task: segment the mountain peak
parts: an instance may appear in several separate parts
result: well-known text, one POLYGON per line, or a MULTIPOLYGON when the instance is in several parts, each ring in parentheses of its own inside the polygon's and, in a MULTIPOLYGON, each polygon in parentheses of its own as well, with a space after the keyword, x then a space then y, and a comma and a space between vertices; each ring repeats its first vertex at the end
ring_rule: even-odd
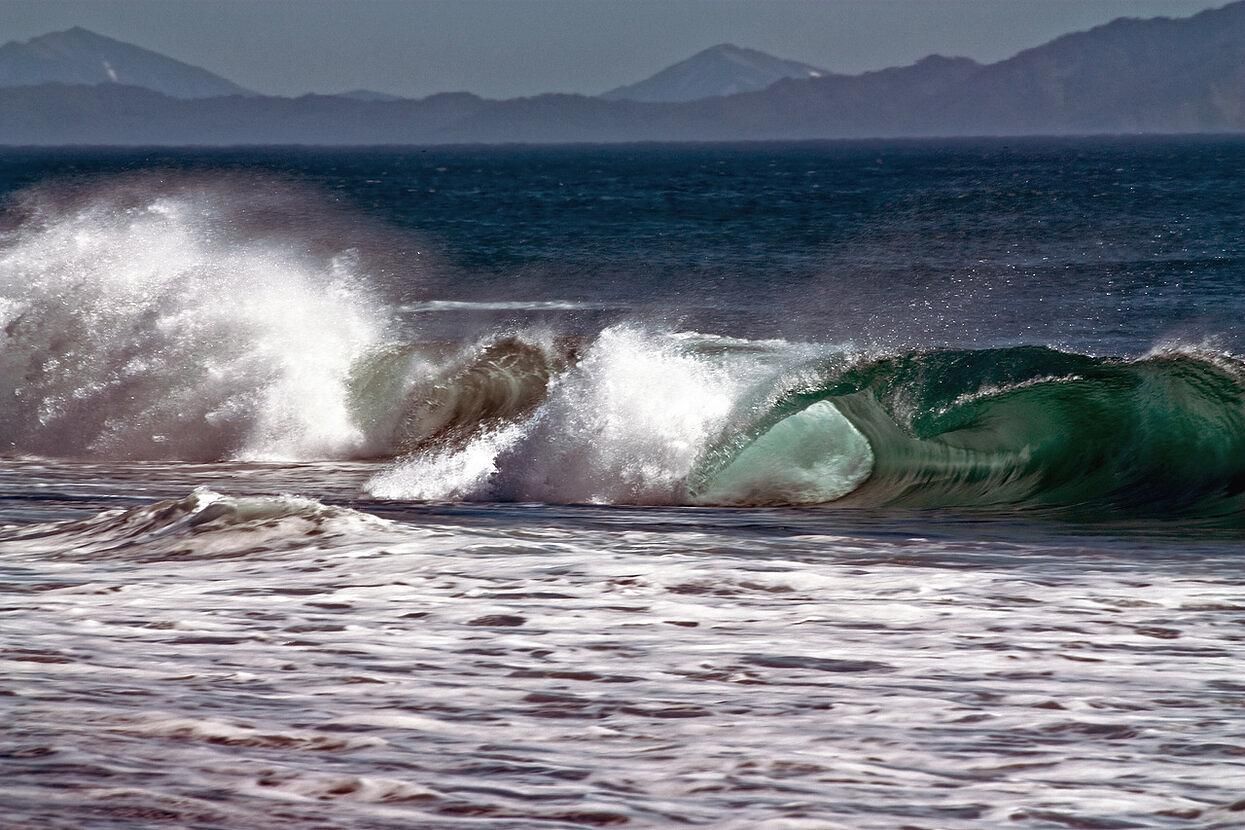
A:
POLYGON ((80 26, 75 26, 68 29, 46 33, 32 38, 25 42, 25 46, 68 48, 125 46, 129 45, 80 26))
POLYGON ((233 95, 253 95, 247 90, 206 70, 140 47, 99 34, 79 25, 65 30, 47 33, 24 42, 13 41, 0 46, 0 86, 29 86, 50 83, 77 85, 93 85, 115 83, 148 88, 176 98, 199 98, 233 95))
POLYGON ((112 39, 106 37, 84 27, 76 25, 68 29, 57 32, 52 32, 35 39, 45 39, 68 35, 91 39, 107 40, 112 41, 112 39))
POLYGON ((976 61, 970 58, 959 56, 947 56, 939 54, 930 54, 918 60, 914 65, 917 66, 936 66, 959 65, 978 65, 976 61))
POLYGON ((764 89, 783 79, 820 77, 829 73, 815 66, 781 58, 756 50, 729 43, 721 43, 703 50, 643 81, 606 92, 600 97, 612 100, 630 100, 650 102, 681 102, 723 96, 764 89))
POLYGON ((756 49, 745 47, 732 43, 727 42, 708 47, 692 57, 711 55, 746 56, 762 56, 771 60, 784 60, 756 49))

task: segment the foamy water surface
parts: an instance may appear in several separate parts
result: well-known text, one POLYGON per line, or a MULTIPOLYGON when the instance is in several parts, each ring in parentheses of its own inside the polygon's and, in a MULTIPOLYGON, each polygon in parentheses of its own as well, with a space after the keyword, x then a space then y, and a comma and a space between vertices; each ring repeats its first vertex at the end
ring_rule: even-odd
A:
MULTIPOLYGON (((814 511, 505 506, 412 508, 372 502, 341 506, 282 496, 228 497, 203 488, 189 497, 94 513, 96 495, 78 482, 136 473, 41 463, 20 470, 28 492, 56 492, 37 504, 15 498, 7 475, 5 515, 61 512, 65 524, 15 524, 0 533, 5 693, 5 826, 14 828, 149 827, 787 827, 1237 827, 1245 804, 1244 684, 1240 683, 1242 584, 1231 544, 1054 531, 1020 544, 1005 519, 944 521, 827 517, 814 511)), ((224 482, 263 493, 285 484, 280 468, 187 468, 181 483, 224 482)), ((346 489, 368 471, 341 467, 301 471, 346 489)), ((155 492, 179 485, 167 466, 149 484, 155 492)))

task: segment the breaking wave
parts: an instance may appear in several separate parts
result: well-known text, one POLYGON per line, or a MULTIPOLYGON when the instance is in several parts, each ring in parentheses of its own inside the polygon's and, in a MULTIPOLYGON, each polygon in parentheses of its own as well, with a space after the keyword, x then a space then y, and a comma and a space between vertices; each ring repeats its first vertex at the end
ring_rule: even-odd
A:
POLYGON ((694 473, 691 492, 705 494, 759 463, 772 463, 772 454, 757 451, 770 441, 807 463, 849 455, 870 463, 870 473, 842 495, 842 502, 869 506, 1075 508, 1088 514, 1149 516, 1158 513, 1240 513, 1245 485, 1245 364, 1233 357, 1185 350, 1163 350, 1136 360, 1105 359, 1033 347, 970 351, 934 351, 858 361, 815 387, 791 391, 755 425, 728 438, 694 473), (865 442, 846 440, 827 446, 823 428, 812 441, 795 427, 830 404, 865 442))
POLYGON ((619 323, 584 338, 511 328, 468 333, 460 343, 424 343, 416 325, 375 295, 357 251, 313 240, 289 215, 263 221, 254 196, 228 183, 146 178, 70 197, 39 189, 24 193, 6 215, 0 238, 0 439, 8 453, 71 457, 192 460, 380 458, 390 462, 367 486, 373 496, 390 499, 745 505, 835 504, 852 506, 1070 509, 1107 515, 1240 514, 1245 490, 1245 364, 1232 355, 1168 348, 1140 358, 1102 358, 1037 347, 868 354, 841 345, 744 340, 619 323))
POLYGON ((387 498, 512 500, 735 505, 818 504, 832 502, 843 506, 1074 509, 1085 515, 1237 514, 1245 502, 1245 363, 1228 355, 1173 349, 1134 359, 1099 358, 1039 347, 920 351, 882 357, 783 344, 736 343, 617 327, 603 332, 568 369, 547 382, 548 392, 532 413, 482 426, 475 437, 452 447, 440 443, 415 453, 372 480, 372 494, 387 498))
POLYGON ((329 545, 341 537, 356 541, 388 532, 392 524, 375 516, 297 496, 230 497, 201 487, 182 499, 165 500, 138 507, 105 511, 84 519, 4 528, 0 526, 0 538, 7 552, 35 554, 53 558, 65 556, 105 559, 115 556, 130 562, 136 558, 196 560, 237 558, 262 553, 304 549, 317 544, 329 545))

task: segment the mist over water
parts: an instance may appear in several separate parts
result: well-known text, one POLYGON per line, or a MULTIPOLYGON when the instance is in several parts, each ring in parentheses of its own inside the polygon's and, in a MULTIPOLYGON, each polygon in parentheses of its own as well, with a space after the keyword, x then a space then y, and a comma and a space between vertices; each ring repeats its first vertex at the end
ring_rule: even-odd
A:
POLYGON ((202 826, 501 827, 1232 827, 1241 810, 1239 562, 1245 483, 1245 346, 1241 339, 1241 144, 1189 141, 396 151, 12 154, 0 167, 0 616, 0 654, 15 715, 0 727, 11 784, 0 805, 18 828, 202 826))

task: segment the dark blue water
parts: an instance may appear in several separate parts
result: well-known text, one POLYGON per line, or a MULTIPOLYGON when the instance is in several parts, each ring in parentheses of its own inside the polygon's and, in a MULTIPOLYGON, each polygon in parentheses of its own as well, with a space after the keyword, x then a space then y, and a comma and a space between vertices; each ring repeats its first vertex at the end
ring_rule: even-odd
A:
MULTIPOLYGON (((1219 337, 1237 345, 1243 246, 1245 143, 1231 139, 1021 140, 991 141, 480 149, 444 148, 400 150, 9 151, 0 162, 0 194, 50 180, 99 179, 148 169, 174 175, 264 177, 311 187, 328 203, 370 223, 331 240, 331 245, 360 244, 373 256, 389 255, 377 277, 398 298, 572 299, 632 306, 697 327, 713 323, 741 336, 855 338, 891 345, 1059 344, 1118 353, 1143 349, 1164 338, 1219 337)), ((286 206, 291 224, 298 222, 300 206, 286 206)))

